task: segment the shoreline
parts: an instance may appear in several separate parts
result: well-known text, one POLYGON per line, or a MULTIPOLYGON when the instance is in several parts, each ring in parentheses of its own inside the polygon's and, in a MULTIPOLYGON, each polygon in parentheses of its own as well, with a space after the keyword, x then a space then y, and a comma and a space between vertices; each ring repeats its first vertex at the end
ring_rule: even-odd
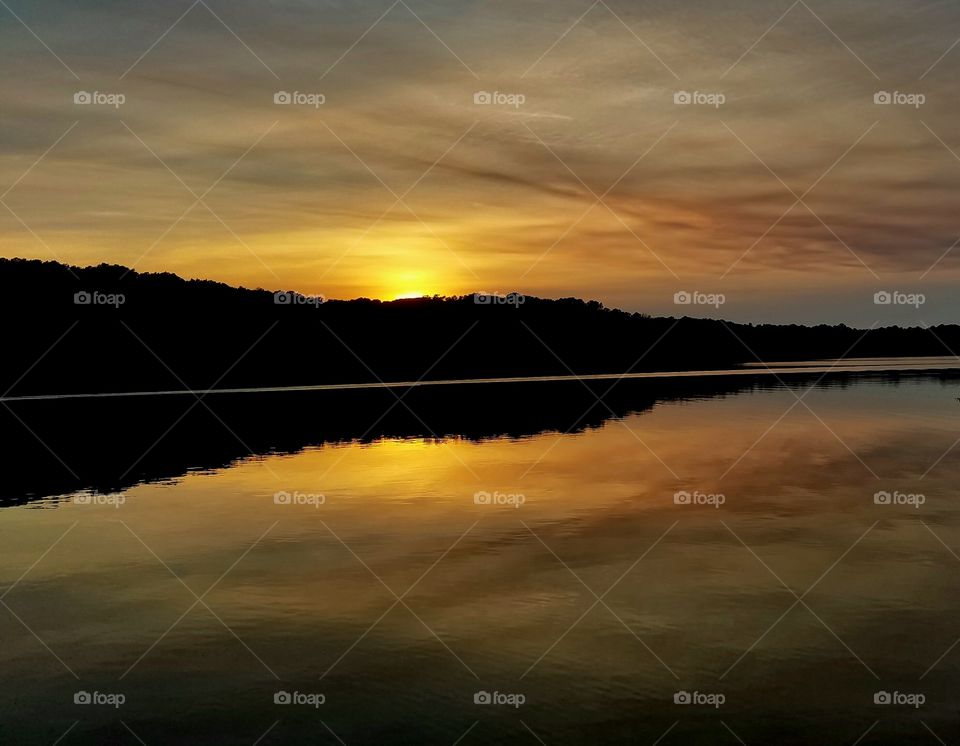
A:
POLYGON ((264 387, 250 387, 207 389, 180 389, 149 391, 43 394, 0 397, 0 403, 14 403, 18 402, 174 396, 189 396, 202 397, 215 394, 251 394, 308 392, 375 389, 408 389, 432 386, 479 385, 487 384, 571 382, 743 376, 771 376, 819 373, 825 375, 836 373, 928 372, 960 370, 960 359, 948 356, 941 358, 921 357, 910 363, 911 358, 891 358, 890 363, 874 362, 878 358, 868 358, 869 362, 857 363, 855 359, 835 361, 797 361, 786 363, 747 363, 743 368, 678 371, 652 371, 648 372, 572 375, 498 377, 486 378, 326 384, 264 387))

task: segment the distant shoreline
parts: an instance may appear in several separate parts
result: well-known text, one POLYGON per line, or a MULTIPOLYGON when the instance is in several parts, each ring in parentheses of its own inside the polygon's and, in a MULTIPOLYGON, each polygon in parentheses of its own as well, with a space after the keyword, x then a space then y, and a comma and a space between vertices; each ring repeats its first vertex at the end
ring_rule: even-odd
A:
POLYGON ((435 386, 592 381, 772 375, 851 373, 960 370, 960 359, 950 356, 939 358, 924 357, 910 358, 890 358, 888 362, 880 362, 878 358, 764 363, 750 363, 741 368, 680 371, 658 371, 622 374, 604 374, 502 377, 384 382, 378 382, 208 389, 180 389, 149 391, 49 394, 0 397, 0 403, 109 398, 173 396, 204 396, 216 394, 246 394, 285 393, 398 388, 405 389, 435 386))
POLYGON ((251 290, 205 281, 188 281, 171 274, 140 273, 114 264, 77 269, 53 262, 0 259, 0 310, 10 322, 4 340, 4 363, 0 365, 0 400, 4 403, 66 399, 127 401, 216 394, 388 390, 467 385, 538 383, 563 386, 565 381, 613 381, 626 378, 689 381, 692 377, 751 376, 764 368, 753 361, 785 361, 776 367, 791 376, 790 366, 809 368, 833 364, 839 372, 882 371, 898 365, 944 367, 943 354, 960 349, 960 323, 927 327, 874 327, 860 331, 841 324, 815 326, 748 324, 694 317, 657 317, 611 309, 594 300, 507 295, 501 303, 486 295, 442 296, 387 302, 365 299, 323 302, 287 291, 251 290))

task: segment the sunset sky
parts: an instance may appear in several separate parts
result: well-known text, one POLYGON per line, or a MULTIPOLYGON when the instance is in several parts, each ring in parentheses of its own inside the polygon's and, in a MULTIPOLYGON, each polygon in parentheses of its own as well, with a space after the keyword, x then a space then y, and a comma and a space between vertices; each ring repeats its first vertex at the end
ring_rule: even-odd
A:
POLYGON ((103 261, 250 286, 294 290, 337 298, 493 291, 594 298, 613 306, 661 315, 719 316, 745 321, 935 323, 959 320, 960 235, 960 98, 955 91, 960 59, 960 5, 953 1, 783 1, 462 0, 267 0, 71 1, 3 0, 0 4, 0 97, 0 255, 50 259, 84 265, 103 261), (724 306, 676 306, 677 291, 724 294, 724 306), (874 292, 923 293, 924 305, 875 305, 874 292), (77 92, 120 94, 124 103, 74 103, 77 92), (275 104, 277 92, 301 93, 300 103, 275 104), (474 102, 482 91, 506 94, 488 105, 474 102), (675 104, 678 92, 700 93, 697 103, 675 104), (877 92, 899 93, 892 104, 875 104, 877 92))

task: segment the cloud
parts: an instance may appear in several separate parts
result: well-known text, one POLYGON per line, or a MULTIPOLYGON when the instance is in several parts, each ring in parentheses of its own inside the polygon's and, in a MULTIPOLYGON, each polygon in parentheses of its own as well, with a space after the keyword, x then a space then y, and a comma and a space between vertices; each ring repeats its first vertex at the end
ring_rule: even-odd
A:
MULTIPOLYGON (((952 4, 916 2, 849 3, 795 8, 770 30, 780 11, 756 0, 639 7, 614 0, 582 17, 582 3, 408 3, 374 23, 389 5, 287 0, 211 2, 191 9, 152 3, 14 3, 10 6, 78 76, 79 81, 11 16, 0 32, 14 71, 0 82, 4 105, 0 142, 0 182, 9 186, 30 169, 5 199, 17 215, 0 212, 4 254, 127 262, 264 285, 273 280, 264 263, 288 284, 334 296, 376 290, 379 275, 414 265, 430 266, 442 292, 468 291, 479 277, 492 288, 530 283, 546 294, 603 297, 626 282, 667 289, 676 282, 652 252, 680 276, 765 275, 787 293, 815 276, 841 275, 855 286, 877 273, 923 273, 960 235, 953 202, 960 177, 959 101, 950 91, 960 52, 944 55, 960 31, 960 10, 952 4), (119 91, 127 97, 121 109, 73 105, 76 90, 119 91), (879 90, 925 94, 921 107, 874 104, 879 90), (274 105, 279 90, 325 95, 323 106, 274 105), (477 90, 523 95, 522 106, 474 104, 477 90), (725 96, 718 107, 673 103, 678 90, 725 96), (198 195, 215 185, 203 203, 174 225, 194 198, 177 177, 198 195), (80 123, 31 170, 32 165, 73 122, 80 123), (782 214, 812 185, 805 202, 782 214), (383 214, 412 185, 403 203, 383 214), (580 218, 612 186, 604 202, 580 218)), ((951 253, 936 266, 938 277, 955 276, 958 264, 951 253)))

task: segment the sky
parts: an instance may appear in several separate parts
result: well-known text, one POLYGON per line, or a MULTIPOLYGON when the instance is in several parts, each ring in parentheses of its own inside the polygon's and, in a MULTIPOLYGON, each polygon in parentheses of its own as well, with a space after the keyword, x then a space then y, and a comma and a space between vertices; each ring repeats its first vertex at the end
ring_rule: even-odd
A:
POLYGON ((960 4, 945 1, 701 0, 443 0, 211 0, 125 1, 3 0, 0 5, 0 256, 51 259, 81 265, 107 262, 236 284, 345 298, 501 292, 596 299, 614 307, 660 315, 713 316, 753 322, 928 324, 960 321, 960 216, 955 202, 960 180, 960 4))

